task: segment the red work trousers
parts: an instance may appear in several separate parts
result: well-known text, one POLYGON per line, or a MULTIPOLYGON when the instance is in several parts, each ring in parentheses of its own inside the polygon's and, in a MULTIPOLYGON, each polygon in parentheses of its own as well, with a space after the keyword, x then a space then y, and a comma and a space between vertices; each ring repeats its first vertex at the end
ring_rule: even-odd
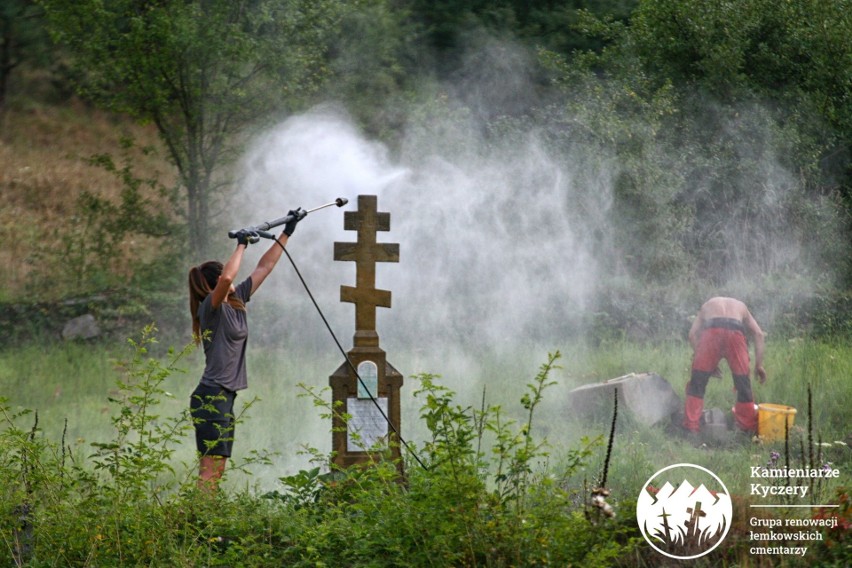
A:
POLYGON ((686 429, 697 432, 700 428, 700 421, 703 410, 703 400, 709 378, 717 368, 721 360, 725 359, 732 372, 734 385, 737 392, 737 401, 734 407, 735 422, 741 430, 756 432, 757 424, 757 415, 754 404, 749 375, 750 364, 747 340, 742 331, 732 329, 711 327, 702 330, 693 360, 691 377, 686 387, 686 400, 683 425, 686 429))

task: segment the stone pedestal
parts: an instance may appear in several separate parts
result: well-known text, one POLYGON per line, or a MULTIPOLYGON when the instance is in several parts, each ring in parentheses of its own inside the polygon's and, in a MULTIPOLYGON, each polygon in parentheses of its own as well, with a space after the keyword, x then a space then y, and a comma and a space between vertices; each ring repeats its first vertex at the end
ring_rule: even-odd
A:
POLYGON ((333 401, 341 401, 342 405, 336 409, 333 421, 332 446, 335 464, 344 467, 367 462, 375 458, 371 452, 389 452, 391 459, 400 458, 399 438, 400 420, 400 390, 403 383, 403 375, 386 360, 384 351, 380 349, 356 349, 349 352, 349 362, 344 362, 329 378, 333 401), (346 425, 341 417, 345 413, 351 417, 346 425), (358 375, 353 371, 353 367, 358 370, 358 375))

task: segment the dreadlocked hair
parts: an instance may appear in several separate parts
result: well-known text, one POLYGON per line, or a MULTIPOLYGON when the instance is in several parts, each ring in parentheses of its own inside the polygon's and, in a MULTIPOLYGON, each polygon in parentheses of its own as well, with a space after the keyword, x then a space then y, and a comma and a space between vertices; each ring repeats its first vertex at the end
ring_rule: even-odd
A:
MULTIPOLYGON (((192 319, 193 339, 197 345, 201 340, 201 326, 198 311, 200 305, 216 286, 223 269, 223 263, 216 261, 209 261, 200 265, 192 267, 189 272, 189 306, 192 319)), ((245 303, 233 294, 229 293, 226 302, 234 309, 245 311, 245 303)))

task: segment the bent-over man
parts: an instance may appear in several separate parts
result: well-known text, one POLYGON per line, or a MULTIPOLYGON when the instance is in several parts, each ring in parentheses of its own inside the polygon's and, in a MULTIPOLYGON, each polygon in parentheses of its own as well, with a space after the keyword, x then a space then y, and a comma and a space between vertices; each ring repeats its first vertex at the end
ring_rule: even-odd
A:
POLYGON ((745 304, 739 300, 727 297, 715 297, 706 301, 699 310, 689 332, 689 340, 694 350, 690 382, 686 386, 686 398, 683 425, 690 432, 699 432, 706 387, 711 376, 721 376, 718 366, 720 360, 724 358, 731 370, 737 397, 733 412, 736 424, 742 431, 757 432, 757 417, 750 379, 749 349, 746 334, 753 338, 755 347, 755 374, 762 385, 766 379, 766 373, 763 367, 765 340, 763 332, 745 304))

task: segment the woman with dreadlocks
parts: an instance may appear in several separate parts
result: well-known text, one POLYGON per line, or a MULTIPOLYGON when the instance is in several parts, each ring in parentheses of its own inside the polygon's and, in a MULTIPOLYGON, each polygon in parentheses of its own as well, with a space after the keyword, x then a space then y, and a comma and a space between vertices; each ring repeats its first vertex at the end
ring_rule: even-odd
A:
POLYGON ((299 209, 288 213, 292 217, 277 240, 263 255, 250 276, 238 284, 234 284, 246 248, 257 236, 245 230, 238 232, 236 249, 224 265, 217 261, 209 261, 189 269, 189 292, 194 340, 204 346, 205 368, 199 383, 190 399, 190 410, 195 429, 197 448, 200 454, 198 487, 207 491, 215 491, 225 469, 227 458, 231 456, 234 432, 234 402, 238 391, 248 388, 245 357, 248 333, 246 304, 275 267, 288 240, 305 213, 299 209))

